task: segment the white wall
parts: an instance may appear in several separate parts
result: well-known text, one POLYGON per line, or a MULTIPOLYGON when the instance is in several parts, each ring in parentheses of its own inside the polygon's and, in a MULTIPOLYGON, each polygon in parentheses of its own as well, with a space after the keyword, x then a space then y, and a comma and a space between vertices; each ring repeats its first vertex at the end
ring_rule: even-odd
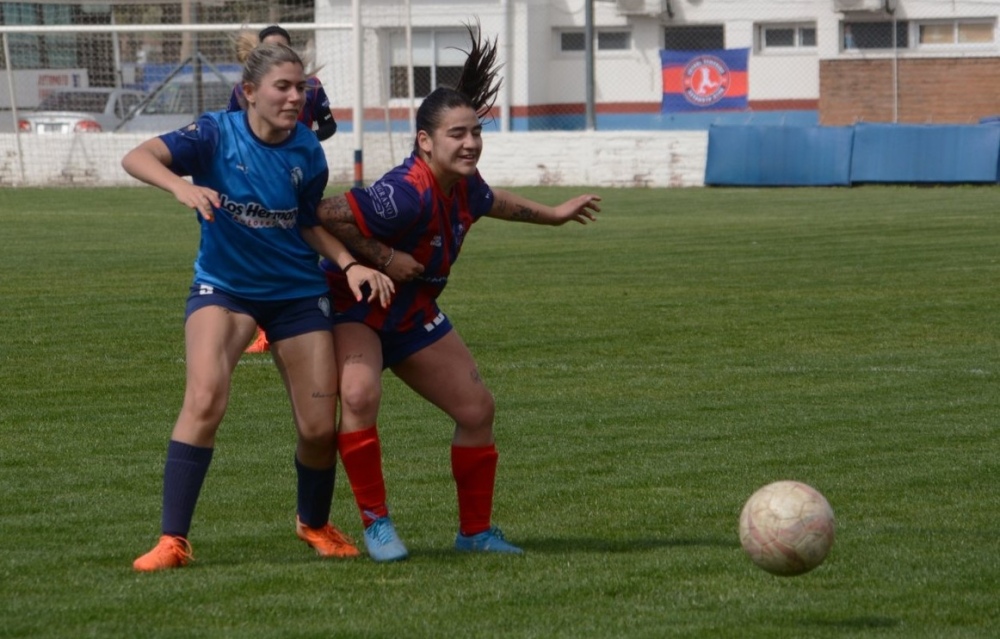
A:
MULTIPOLYGON (((632 34, 634 50, 627 52, 597 52, 595 96, 599 102, 658 102, 662 95, 659 54, 664 25, 725 24, 726 47, 750 47, 750 100, 817 99, 819 90, 819 60, 840 57, 886 57, 889 51, 841 52, 839 45, 840 22, 844 19, 887 19, 887 14, 867 12, 844 14, 834 10, 834 0, 669 0, 674 16, 623 16, 617 12, 614 0, 594 2, 595 28, 628 29, 632 34), (763 23, 816 22, 818 41, 816 49, 786 53, 755 50, 755 29, 763 23)), ((414 27, 449 27, 478 15, 484 33, 499 35, 501 51, 510 52, 502 73, 510 88, 513 106, 582 102, 585 97, 585 62, 582 54, 568 55, 556 51, 554 34, 561 28, 583 29, 585 22, 585 0, 411 0, 414 27), (509 50, 503 40, 504 7, 511 11, 511 41, 509 50)), ((898 0, 897 18, 907 20, 949 19, 958 17, 995 18, 1000 10, 1000 0, 898 0)), ((369 27, 378 26, 380 14, 384 23, 400 24, 400 0, 363 0, 369 27)), ((316 0, 316 22, 349 22, 351 0, 316 0)), ((349 106, 353 88, 348 74, 332 72, 323 78, 337 106, 349 106)), ((1000 54, 1000 35, 995 46, 971 50, 958 48, 907 50, 902 55, 978 55, 995 56, 1000 54)), ((342 60, 345 48, 320 41, 320 53, 342 60)), ((369 49, 366 64, 366 83, 377 77, 377 59, 369 49)), ((319 37, 349 38, 350 34, 327 32, 319 37)))
MULTIPOLYGON (((707 151, 707 132, 701 131, 631 133, 610 132, 484 133, 485 150, 479 168, 489 184, 507 187, 549 185, 578 186, 592 188, 633 187, 686 187, 703 185, 707 151)), ((0 134, 0 189, 12 186, 135 186, 140 184, 121 169, 120 162, 125 153, 147 137, 143 135, 96 133, 67 136, 21 135, 19 146, 17 134, 0 134)), ((390 137, 384 133, 365 135, 365 181, 372 181, 407 155, 412 147, 412 136, 400 134, 390 137)), ((331 183, 346 184, 353 182, 353 138, 338 135, 323 143, 330 167, 331 183)))

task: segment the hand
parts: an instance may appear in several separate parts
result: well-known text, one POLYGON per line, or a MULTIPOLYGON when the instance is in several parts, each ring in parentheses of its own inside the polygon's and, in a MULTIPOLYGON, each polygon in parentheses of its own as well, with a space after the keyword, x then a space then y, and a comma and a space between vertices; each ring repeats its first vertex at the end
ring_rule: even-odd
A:
POLYGON ((383 308, 387 308, 395 291, 395 286, 392 280, 385 274, 361 264, 357 264, 347 270, 346 276, 349 286, 358 302, 363 299, 362 285, 367 283, 371 289, 367 301, 372 304, 377 298, 383 308))
POLYGON ((385 274, 398 282, 407 282, 413 280, 423 273, 425 267, 420 263, 410 254, 396 249, 393 254, 393 258, 388 267, 385 268, 385 274))
POLYGON ((561 225, 569 221, 575 221, 585 225, 588 221, 597 221, 594 212, 599 212, 600 208, 597 204, 601 199, 598 195, 587 194, 576 197, 553 208, 555 213, 553 225, 561 225))
POLYGON ((174 194, 176 199, 182 204, 189 208, 193 208, 206 220, 210 222, 214 222, 214 212, 213 208, 221 207, 221 203, 218 193, 214 190, 207 187, 198 186, 185 181, 183 185, 176 188, 174 194))

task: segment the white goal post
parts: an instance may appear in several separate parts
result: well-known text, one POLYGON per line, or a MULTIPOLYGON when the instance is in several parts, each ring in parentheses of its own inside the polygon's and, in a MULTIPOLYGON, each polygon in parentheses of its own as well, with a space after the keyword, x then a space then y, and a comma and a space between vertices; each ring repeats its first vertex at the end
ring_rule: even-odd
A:
MULTIPOLYGON (((179 116, 193 122, 199 112, 225 108, 232 87, 240 75, 232 38, 244 29, 255 33, 270 24, 256 22, 216 24, 148 24, 0 25, 3 59, 0 69, 0 134, 15 133, 17 149, 0 157, 0 183, 32 183, 39 172, 59 171, 55 181, 69 184, 108 183, 107 176, 90 180, 108 171, 109 158, 119 158, 140 140, 171 129, 179 116), (127 122, 100 133, 57 135, 23 131, 23 120, 52 93, 75 88, 88 89, 95 87, 140 90, 148 104, 159 106, 156 114, 165 114, 163 93, 170 96, 173 120, 157 119, 151 106, 128 106, 127 122), (51 50, 46 67, 18 66, 40 42, 51 50), (63 59, 76 60, 76 64, 63 65, 63 59)), ((323 142, 331 165, 331 182, 359 184, 388 170, 408 154, 412 145, 413 102, 412 67, 407 71, 409 99, 400 100, 400 76, 386 77, 389 35, 399 42, 409 43, 409 1, 361 8, 362 3, 356 0, 352 22, 281 23, 322 82, 339 125, 337 135, 323 142)))

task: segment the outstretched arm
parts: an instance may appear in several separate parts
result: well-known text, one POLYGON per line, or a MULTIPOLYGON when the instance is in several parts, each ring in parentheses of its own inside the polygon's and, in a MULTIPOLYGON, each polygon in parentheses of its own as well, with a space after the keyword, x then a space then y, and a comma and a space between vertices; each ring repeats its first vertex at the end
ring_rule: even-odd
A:
POLYGON ((197 210, 202 217, 210 222, 214 220, 213 207, 221 206, 219 194, 211 188, 195 185, 169 170, 172 160, 172 156, 167 146, 158 136, 145 141, 127 153, 122 160, 122 166, 127 173, 139 180, 173 194, 177 201, 186 206, 197 210))
POLYGON ((557 226, 573 220, 582 224, 596 220, 594 213, 600 211, 598 203, 601 197, 591 194, 581 195, 555 206, 547 206, 529 199, 501 189, 494 189, 494 204, 489 214, 490 217, 504 220, 557 226))
POLYGON ((369 264, 376 265, 394 280, 403 282, 412 280, 423 272, 424 267, 407 252, 397 251, 374 238, 363 236, 345 195, 337 195, 322 200, 317 209, 317 215, 324 229, 341 241, 357 256, 369 264))

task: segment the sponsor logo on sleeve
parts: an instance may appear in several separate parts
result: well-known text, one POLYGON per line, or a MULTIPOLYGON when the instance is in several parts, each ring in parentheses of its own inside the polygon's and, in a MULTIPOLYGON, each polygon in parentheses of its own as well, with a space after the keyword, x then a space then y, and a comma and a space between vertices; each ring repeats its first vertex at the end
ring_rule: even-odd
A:
POLYGON ((377 182, 365 189, 371 200, 375 213, 384 219, 391 219, 397 217, 399 213, 397 206, 394 200, 394 187, 390 184, 382 182, 377 182))

